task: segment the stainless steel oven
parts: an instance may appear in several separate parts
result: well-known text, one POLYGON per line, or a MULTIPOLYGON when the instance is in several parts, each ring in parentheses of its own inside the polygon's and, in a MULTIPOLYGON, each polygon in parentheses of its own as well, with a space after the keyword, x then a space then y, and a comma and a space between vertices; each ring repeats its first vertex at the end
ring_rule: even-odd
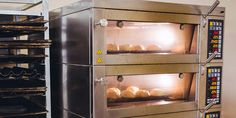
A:
POLYGON ((224 8, 217 7, 209 16, 205 15, 210 7, 206 6, 187 5, 163 3, 146 1, 131 1, 100 0, 96 1, 81 1, 69 6, 54 10, 50 13, 51 35, 53 42, 51 51, 52 97, 53 117, 74 118, 81 117, 92 118, 118 118, 125 117, 148 118, 214 118, 220 118, 221 98, 221 85, 223 66, 223 60, 224 8))

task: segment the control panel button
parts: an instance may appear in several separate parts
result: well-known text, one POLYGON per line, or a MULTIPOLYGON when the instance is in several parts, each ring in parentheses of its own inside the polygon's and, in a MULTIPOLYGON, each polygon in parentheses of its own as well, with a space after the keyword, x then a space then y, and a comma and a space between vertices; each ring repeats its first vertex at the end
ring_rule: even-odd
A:
POLYGON ((210 112, 205 114, 205 118, 220 118, 220 112, 219 111, 217 112, 210 112))

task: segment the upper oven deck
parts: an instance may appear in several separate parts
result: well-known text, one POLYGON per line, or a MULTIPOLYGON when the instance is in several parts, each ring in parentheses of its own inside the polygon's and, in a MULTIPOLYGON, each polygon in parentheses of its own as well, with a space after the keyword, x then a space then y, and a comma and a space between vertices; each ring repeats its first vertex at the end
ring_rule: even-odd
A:
MULTIPOLYGON (((121 10, 140 11, 158 12, 167 13, 187 14, 197 15, 201 15, 206 14, 209 9, 210 6, 191 5, 183 4, 167 3, 150 1, 140 0, 82 0, 80 1, 75 3, 71 5, 67 6, 57 9, 53 10, 50 15, 50 19, 55 19, 55 17, 59 17, 70 14, 72 13, 81 11, 92 8, 105 9, 114 9, 121 10)), ((218 7, 209 15, 214 16, 223 16, 225 15, 224 10, 225 12, 225 7, 218 7)))
POLYGON ((210 16, 206 18, 207 23, 206 27, 203 28, 202 15, 207 13, 209 6, 202 6, 164 3, 147 1, 119 0, 120 1, 109 0, 84 1, 83 0, 72 5, 55 10, 50 13, 50 21, 51 29, 57 29, 54 33, 54 45, 59 44, 58 46, 62 49, 61 51, 57 49, 58 54, 63 58, 58 60, 63 63, 66 63, 88 65, 116 65, 139 64, 174 64, 178 63, 185 64, 196 64, 203 63, 216 51, 220 52, 217 60, 216 57, 213 61, 218 62, 222 62, 223 39, 223 35, 224 13, 225 8, 217 7, 210 16), (105 20, 105 26, 99 24, 105 20), (129 2, 133 4, 125 4, 129 2), (213 28, 211 24, 215 25, 213 28), (56 27, 61 26, 61 28, 56 27))

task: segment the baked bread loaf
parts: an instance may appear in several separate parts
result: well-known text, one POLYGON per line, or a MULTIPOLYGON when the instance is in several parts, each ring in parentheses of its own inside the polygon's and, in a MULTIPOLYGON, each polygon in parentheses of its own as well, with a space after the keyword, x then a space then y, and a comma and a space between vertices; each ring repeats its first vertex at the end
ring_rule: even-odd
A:
POLYGON ((143 51, 144 49, 145 48, 141 45, 133 45, 130 47, 130 51, 143 51))
POLYGON ((116 99, 120 98, 121 91, 117 88, 114 87, 112 88, 107 89, 106 94, 107 94, 107 98, 110 99, 116 99))
POLYGON ((149 91, 145 90, 140 90, 136 92, 136 97, 143 97, 141 98, 145 97, 149 97, 150 95, 149 91))
POLYGON ((130 47, 132 47, 128 44, 123 44, 125 45, 119 45, 119 51, 130 51, 130 47))
POLYGON ((135 98, 135 93, 133 91, 127 90, 125 90, 121 92, 121 97, 124 98, 135 98))
POLYGON ((119 47, 115 44, 107 44, 107 51, 118 51, 119 49, 119 47))
POLYGON ((153 97, 161 96, 165 96, 165 92, 163 90, 159 89, 154 89, 150 90, 150 96, 155 96, 153 97))
POLYGON ((125 90, 133 91, 131 92, 137 93, 135 92, 139 91, 139 88, 135 86, 130 86, 125 90))
POLYGON ((157 51, 161 50, 161 48, 154 44, 150 44, 152 45, 148 45, 146 48, 147 51, 157 51))

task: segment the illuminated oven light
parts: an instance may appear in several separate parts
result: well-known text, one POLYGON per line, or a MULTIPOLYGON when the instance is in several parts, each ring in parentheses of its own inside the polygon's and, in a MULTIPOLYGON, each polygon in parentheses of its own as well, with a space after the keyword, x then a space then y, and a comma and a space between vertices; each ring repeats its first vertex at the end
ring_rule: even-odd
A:
POLYGON ((161 75, 160 81, 159 81, 161 85, 159 85, 163 88, 171 88, 174 84, 173 76, 169 75, 161 75))
POLYGON ((172 49, 171 48, 174 44, 176 40, 175 39, 175 35, 174 31, 170 28, 164 25, 161 27, 163 27, 162 30, 157 31, 155 34, 156 34, 156 38, 160 40, 159 41, 158 44, 161 45, 162 48, 172 49))
POLYGON ((172 102, 168 101, 162 100, 158 103, 161 105, 170 104, 172 102))

